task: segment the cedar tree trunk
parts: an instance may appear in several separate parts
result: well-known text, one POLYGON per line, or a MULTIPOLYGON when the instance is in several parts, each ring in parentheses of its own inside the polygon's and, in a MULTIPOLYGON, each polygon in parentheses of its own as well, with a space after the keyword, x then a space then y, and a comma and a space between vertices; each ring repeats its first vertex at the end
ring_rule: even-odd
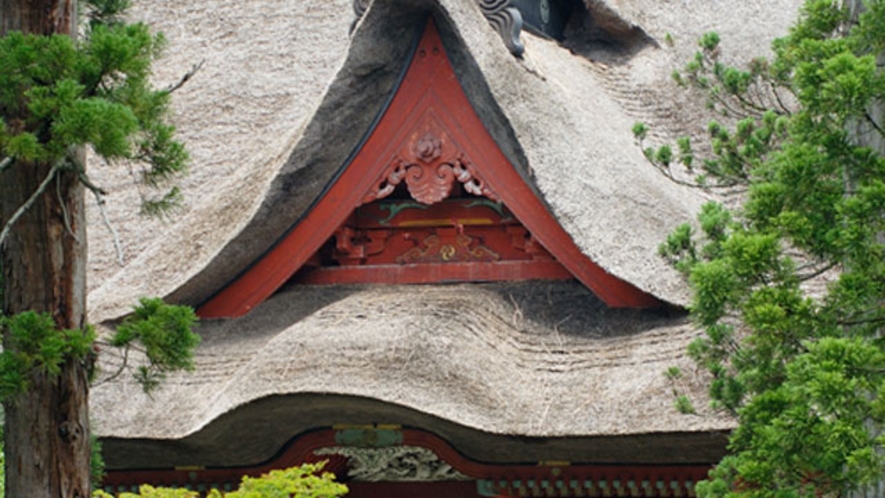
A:
MULTIPOLYGON (((37 498, 78 497, 87 498, 90 494, 90 449, 89 444, 87 363, 69 360, 56 377, 36 373, 30 375, 28 391, 5 403, 6 496, 37 498)), ((60 329, 82 329, 85 324, 85 306, 86 240, 83 189, 72 172, 64 172, 51 182, 45 192, 14 227, 7 241, 0 249, 0 268, 2 272, 3 313, 13 314, 28 310, 51 313, 60 329)), ((46 35, 55 33, 72 35, 76 33, 76 0, 0 0, 0 36, 13 30, 46 35)), ((36 191, 51 169, 51 164, 29 164, 18 162, 0 175, 0 227, 36 191)), ((16 126, 12 119, 7 125, 16 126)))

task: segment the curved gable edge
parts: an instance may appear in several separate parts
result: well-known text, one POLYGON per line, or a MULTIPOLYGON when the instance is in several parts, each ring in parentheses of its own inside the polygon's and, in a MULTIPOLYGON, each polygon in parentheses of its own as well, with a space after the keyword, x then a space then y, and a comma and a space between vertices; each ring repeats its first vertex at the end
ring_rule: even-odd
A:
MULTIPOLYGON (((556 191, 536 182, 536 171, 562 164, 563 158, 554 158, 550 161, 538 160, 536 151, 522 149, 533 146, 522 116, 521 125, 514 129, 513 115, 526 112, 513 106, 514 96, 502 98, 500 80, 516 73, 527 79, 539 78, 503 48, 473 4, 450 0, 378 0, 356 27, 347 56, 339 71, 291 150, 279 156, 281 164, 256 211, 240 215, 244 220, 240 227, 224 227, 230 234, 204 261, 192 261, 177 270, 178 280, 164 282, 167 288, 145 292, 165 294, 170 301, 194 304, 204 303, 268 250, 267 241, 280 240, 299 218, 303 216, 332 180, 372 123, 386 98, 392 93, 406 63, 412 40, 419 34, 428 12, 433 12, 459 79, 481 120, 503 153, 538 199, 559 221, 574 216, 555 205, 556 191), (486 75, 498 71, 490 81, 486 75)), ((624 274, 623 267, 630 265, 630 255, 616 254, 614 263, 596 257, 617 250, 618 238, 595 233, 589 243, 586 234, 565 223, 564 228, 583 253, 598 261, 602 268, 666 302, 682 305, 686 300, 674 271, 660 277, 663 261, 649 265, 661 234, 653 234, 643 262, 624 274), (597 251, 587 249, 596 240, 607 246, 597 251)), ((101 320, 120 315, 131 300, 121 296, 119 306, 111 299, 99 304, 101 320)), ((630 231, 632 227, 615 227, 613 231, 630 231)), ((151 260, 149 255, 133 263, 140 264, 151 260)))
POLYGON ((504 156, 467 100, 446 54, 433 20, 427 26, 394 97, 368 138, 359 147, 359 151, 317 201, 284 238, 236 279, 199 308, 198 313, 203 319, 242 316, 269 297, 298 271, 360 204, 392 193, 395 184, 408 184, 414 198, 417 188, 432 192, 420 202, 431 204, 445 198, 455 179, 473 188, 474 193, 503 203, 546 249, 579 280, 611 307, 655 307, 661 304, 658 299, 609 274, 583 254, 504 156), (423 142, 428 148, 421 153, 414 152, 423 142), (447 180, 435 175, 444 171, 448 173, 447 180), (443 192, 431 193, 439 187, 443 192))
MULTIPOLYGON (((258 207, 245 227, 232 235, 207 264, 195 271, 189 279, 168 296, 168 301, 198 305, 204 303, 240 276, 255 262, 272 250, 324 195, 362 145, 392 97, 405 72, 427 16, 426 10, 411 8, 394 11, 385 22, 366 22, 365 18, 354 31, 347 54, 338 72, 291 150, 282 152, 285 158, 258 207)), ((371 11, 366 17, 371 21, 371 11)))

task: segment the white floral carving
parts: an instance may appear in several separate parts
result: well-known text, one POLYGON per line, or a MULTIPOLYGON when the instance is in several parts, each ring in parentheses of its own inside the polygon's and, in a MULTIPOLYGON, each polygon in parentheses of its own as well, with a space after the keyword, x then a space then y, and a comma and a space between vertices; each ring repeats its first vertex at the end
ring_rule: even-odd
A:
POLYGON ((471 478, 457 471, 430 450, 422 447, 410 446, 394 446, 381 448, 333 447, 322 448, 314 451, 315 455, 340 455, 348 458, 348 476, 355 481, 373 482, 425 482, 470 480, 471 478))

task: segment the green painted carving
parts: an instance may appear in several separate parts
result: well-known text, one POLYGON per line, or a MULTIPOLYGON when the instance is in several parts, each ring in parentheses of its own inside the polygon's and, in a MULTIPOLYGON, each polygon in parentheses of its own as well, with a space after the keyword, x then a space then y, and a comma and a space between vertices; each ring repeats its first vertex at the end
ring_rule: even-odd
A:
POLYGON ((401 211, 414 208, 419 209, 427 209, 428 205, 423 204, 416 202, 399 202, 397 203, 384 203, 379 206, 379 210, 389 210, 390 214, 384 219, 378 219, 376 218, 379 224, 385 225, 397 215, 401 211))
POLYGON ((335 436, 335 441, 337 445, 349 447, 378 448, 392 446, 401 445, 403 441, 403 435, 400 430, 367 428, 365 429, 344 429, 336 431, 335 436))
POLYGON ((489 199, 478 199, 466 205, 467 208, 471 208, 480 206, 484 206, 489 208, 495 211, 502 219, 502 221, 509 221, 513 219, 510 213, 505 211, 504 205, 501 201, 496 202, 489 199))

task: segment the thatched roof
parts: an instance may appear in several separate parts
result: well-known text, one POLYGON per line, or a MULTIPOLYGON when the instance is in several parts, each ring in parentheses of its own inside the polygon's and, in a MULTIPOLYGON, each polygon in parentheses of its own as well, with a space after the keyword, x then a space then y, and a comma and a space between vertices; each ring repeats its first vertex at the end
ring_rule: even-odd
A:
MULTIPOLYGON (((471 284, 436 286, 293 287, 276 295, 244 318, 206 321, 199 329, 205 340, 197 352, 197 372, 172 376, 152 398, 141 393, 140 386, 127 379, 97 389, 92 403, 99 432, 105 437, 181 440, 170 453, 181 452, 181 443, 203 458, 233 458, 209 451, 229 442, 231 426, 246 418, 238 409, 286 395, 289 401, 275 400, 277 422, 259 430, 251 425, 248 438, 254 450, 237 452, 236 458, 257 462, 272 456, 286 440, 307 429, 339 423, 404 423, 401 416, 378 420, 379 414, 357 408, 325 413, 325 420, 311 414, 324 405, 308 406, 294 395, 324 394, 376 400, 447 422, 442 429, 460 426, 460 432, 536 437, 640 435, 723 430, 730 422, 705 410, 701 399, 701 415, 685 416, 673 410, 672 387, 696 391, 700 382, 685 355, 686 345, 698 334, 680 313, 609 309, 577 282, 531 282, 510 284, 471 284), (670 366, 681 366, 687 375, 674 386, 662 373, 670 366)), ((121 358, 106 350, 102 370, 115 371, 121 358)), ((614 454, 584 453, 583 459, 613 459, 614 454)), ((678 459, 701 458, 699 453, 688 452, 678 459)), ((530 459, 527 455, 511 454, 510 459, 530 459)), ((196 458, 186 453, 175 458, 196 458)))
MULTIPOLYGON (((679 276, 656 255, 656 246, 673 226, 692 217, 700 201, 697 195, 662 180, 646 163, 628 130, 638 119, 681 129, 668 74, 699 33, 713 27, 727 33, 746 28, 735 44, 748 52, 763 51, 772 22, 784 27, 794 9, 760 2, 720 2, 681 8, 651 1, 615 6, 658 41, 667 30, 681 42, 682 51, 647 44, 637 53, 596 49, 597 43, 574 36, 572 49, 607 62, 593 62, 558 45, 523 32, 527 50, 523 60, 511 57, 471 1, 379 1, 366 15, 349 41, 346 33, 352 14, 346 2, 241 2, 198 7, 170 1, 139 5, 140 13, 172 40, 168 56, 158 70, 157 80, 170 83, 197 62, 206 61, 195 79, 176 94, 175 104, 182 133, 193 155, 193 173, 184 185, 189 207, 169 225, 128 218, 138 195, 129 188, 111 196, 111 218, 123 234, 130 262, 116 272, 111 244, 96 218, 92 305, 93 319, 117 317, 140 295, 161 295, 197 305, 225 284, 287 230, 314 199, 368 127, 402 67, 405 53, 426 9, 436 11, 456 69, 482 119, 516 167, 526 172, 579 247, 606 270, 671 303, 685 304, 687 297, 679 276)), ((106 178, 105 186, 117 187, 129 178, 106 178)))
MULTIPOLYGON (((169 223, 136 219, 129 214, 138 197, 127 176, 95 165, 92 175, 110 191, 110 216, 128 252, 124 268, 113 266, 113 244, 92 211, 90 319, 102 321, 120 318, 141 295, 159 295, 197 305, 222 287, 292 226, 319 194, 365 132, 401 71, 409 43, 432 12, 463 87, 496 141, 586 255, 609 272, 670 303, 685 304, 688 296, 680 276, 655 254, 670 228, 693 217, 703 197, 664 180, 647 165, 629 130, 636 120, 656 124, 659 137, 671 137, 697 126, 695 108, 669 78, 703 32, 714 29, 743 54, 763 53, 771 37, 784 31, 801 1, 722 0, 684 3, 588 0, 589 12, 561 44, 523 32, 526 55, 514 59, 470 0, 376 0, 348 38, 347 29, 353 17, 349 0, 202 2, 160 0, 136 3, 135 14, 167 34, 171 48, 156 70, 159 84, 173 82, 196 62, 206 60, 195 78, 173 96, 180 131, 192 154, 192 174, 183 184, 188 206, 169 223), (663 42, 669 33, 677 41, 673 48, 663 42)), ((281 428, 270 423, 249 454, 258 459, 269 457, 292 432, 316 424, 317 416, 299 415, 300 399, 376 400, 405 418, 437 420, 441 431, 544 437, 631 437, 724 429, 728 422, 709 414, 685 417, 672 410, 671 387, 660 372, 674 364, 691 371, 684 347, 697 332, 681 317, 608 310, 577 283, 538 284, 286 289, 242 319, 205 323, 196 373, 176 375, 151 400, 125 380, 95 389, 92 402, 99 434, 113 438, 159 438, 207 456, 230 427, 265 402, 303 422, 281 428)), ((690 374, 688 388, 698 388, 690 374)))

